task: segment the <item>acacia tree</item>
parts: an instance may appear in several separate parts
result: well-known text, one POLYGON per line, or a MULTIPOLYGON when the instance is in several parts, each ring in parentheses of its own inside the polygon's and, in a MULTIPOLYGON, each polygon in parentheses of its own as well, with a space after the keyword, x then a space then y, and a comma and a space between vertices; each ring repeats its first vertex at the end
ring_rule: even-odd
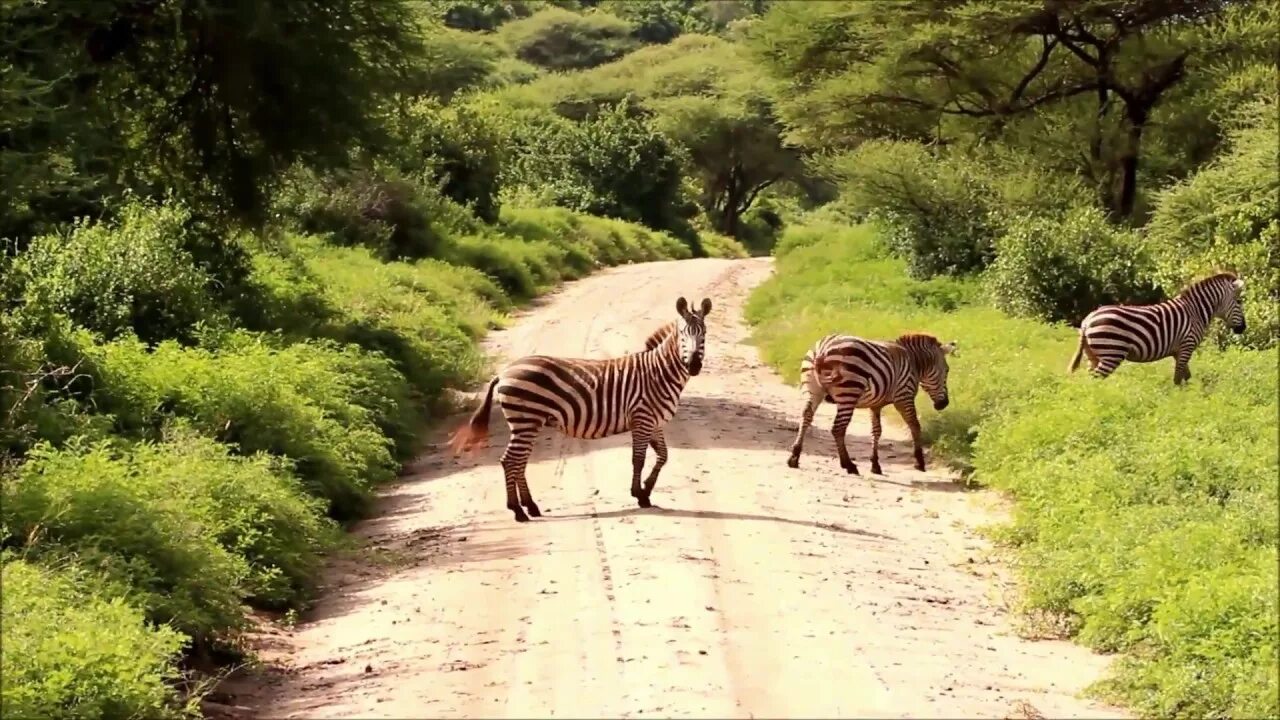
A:
POLYGON ((955 0, 943 3, 918 0, 904 3, 780 3, 751 31, 752 47, 779 75, 793 79, 784 114, 789 123, 802 128, 800 137, 813 145, 854 144, 867 137, 948 141, 957 127, 981 137, 996 137, 1012 119, 1089 96, 1096 99, 1094 127, 1087 141, 1091 160, 1108 167, 1099 189, 1112 213, 1125 218, 1134 212, 1143 137, 1156 107, 1195 65, 1196 34, 1188 31, 1217 17, 1224 4, 1194 0, 955 0), (1119 123, 1123 140, 1110 149, 1106 139, 1109 123, 1119 123))

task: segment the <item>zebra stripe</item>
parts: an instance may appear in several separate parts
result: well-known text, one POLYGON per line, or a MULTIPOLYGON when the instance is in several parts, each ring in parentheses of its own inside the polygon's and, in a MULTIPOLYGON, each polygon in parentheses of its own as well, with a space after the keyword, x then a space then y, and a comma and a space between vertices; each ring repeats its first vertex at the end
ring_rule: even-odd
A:
POLYGON ((552 426, 571 438, 597 439, 630 431, 632 438, 632 495, 642 507, 651 507, 650 496, 668 456, 662 427, 675 415, 682 392, 690 377, 700 373, 704 355, 706 315, 711 311, 711 300, 704 298, 698 311, 690 311, 683 296, 675 303, 679 319, 653 333, 662 338, 646 351, 610 359, 576 359, 537 355, 520 358, 503 369, 490 383, 484 400, 467 423, 449 440, 456 453, 471 450, 487 439, 490 413, 495 396, 512 433, 501 459, 506 484, 507 506, 520 523, 541 515, 527 485, 526 468, 533 444, 543 426, 552 426), (653 447, 657 460, 642 487, 640 479, 648 447, 653 447))
POLYGON ((1237 334, 1245 332, 1246 326, 1240 297, 1244 284, 1234 273, 1222 272, 1198 281, 1170 300, 1150 305, 1108 305, 1097 308, 1083 319, 1080 326, 1078 347, 1069 367, 1069 373, 1077 369, 1083 356, 1088 355, 1092 376, 1105 379, 1124 361, 1147 363, 1173 356, 1175 360, 1173 382, 1179 385, 1192 377, 1187 363, 1202 340, 1213 317, 1221 318, 1237 334))
POLYGON ((920 426, 915 407, 915 395, 922 385, 938 411, 949 405, 947 382, 949 368, 945 357, 955 351, 956 342, 942 344, 934 336, 923 334, 904 334, 895 341, 874 341, 846 335, 832 334, 818 340, 800 364, 806 399, 802 417, 787 465, 798 468, 804 439, 818 405, 825 400, 838 406, 831 430, 842 466, 848 473, 859 474, 856 464, 851 460, 845 442, 845 433, 856 408, 869 408, 871 413, 873 447, 871 459, 871 473, 882 474, 878 456, 878 448, 881 435, 881 410, 892 403, 910 429, 914 446, 916 470, 925 470, 920 426))

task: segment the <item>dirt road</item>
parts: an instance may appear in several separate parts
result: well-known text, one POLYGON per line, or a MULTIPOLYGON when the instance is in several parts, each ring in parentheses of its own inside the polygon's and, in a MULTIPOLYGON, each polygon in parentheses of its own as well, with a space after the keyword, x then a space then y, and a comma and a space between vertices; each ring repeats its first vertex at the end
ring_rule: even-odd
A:
MULTIPOLYGON (((1027 717, 1027 704, 1050 717, 1123 717, 1074 695, 1099 675, 1106 661, 1065 642, 1027 642, 1013 636, 997 589, 1006 573, 988 561, 972 528, 992 519, 942 471, 915 472, 902 428, 886 426, 886 478, 852 478, 840 472, 828 432, 832 406, 822 407, 799 471, 784 466, 801 401, 798 388, 784 384, 759 361, 740 314, 746 294, 771 272, 767 258, 741 261, 703 260, 625 266, 568 286, 491 338, 491 348, 502 360, 532 352, 587 357, 634 352, 650 330, 674 317, 675 297, 712 298, 704 372, 692 379, 666 436, 672 452, 648 510, 638 510, 631 496, 628 437, 589 442, 545 434, 534 451, 528 482, 546 517, 518 525, 506 508, 499 458, 506 436, 505 424, 495 416, 492 445, 472 459, 456 460, 440 452, 444 434, 384 497, 379 515, 357 529, 373 549, 334 567, 330 586, 317 607, 294 629, 262 637, 265 669, 226 684, 224 701, 252 708, 257 717, 1027 717)), ((851 452, 865 469, 869 451, 866 413, 858 413, 849 434, 851 452)), ((974 371, 960 358, 952 373, 974 371)))

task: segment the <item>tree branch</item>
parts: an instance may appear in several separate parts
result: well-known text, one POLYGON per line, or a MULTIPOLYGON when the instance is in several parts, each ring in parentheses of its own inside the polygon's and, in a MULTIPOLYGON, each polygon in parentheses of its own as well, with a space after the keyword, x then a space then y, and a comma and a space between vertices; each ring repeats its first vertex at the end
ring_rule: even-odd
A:
POLYGON ((1042 51, 1039 59, 1035 65, 1023 78, 1014 89, 1008 104, 1013 107, 1019 102, 1030 84, 1046 67, 1053 50, 1057 45, 1059 41, 1055 38, 1051 40, 1048 36, 1042 35, 1042 51))

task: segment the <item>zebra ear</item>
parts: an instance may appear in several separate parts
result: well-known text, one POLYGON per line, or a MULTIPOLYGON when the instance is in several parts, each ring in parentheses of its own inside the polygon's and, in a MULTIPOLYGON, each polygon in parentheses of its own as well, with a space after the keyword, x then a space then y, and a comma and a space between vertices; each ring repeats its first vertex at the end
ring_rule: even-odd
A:
POLYGON ((942 345, 942 350, 944 354, 955 355, 957 349, 958 341, 952 341, 942 345))
POLYGON ((688 317, 688 304, 686 299, 682 296, 678 298, 676 305, 676 310, 681 317, 688 317))
POLYGON ((704 318, 708 315, 712 308, 712 303, 709 298, 703 298, 701 305, 701 314, 704 318))

